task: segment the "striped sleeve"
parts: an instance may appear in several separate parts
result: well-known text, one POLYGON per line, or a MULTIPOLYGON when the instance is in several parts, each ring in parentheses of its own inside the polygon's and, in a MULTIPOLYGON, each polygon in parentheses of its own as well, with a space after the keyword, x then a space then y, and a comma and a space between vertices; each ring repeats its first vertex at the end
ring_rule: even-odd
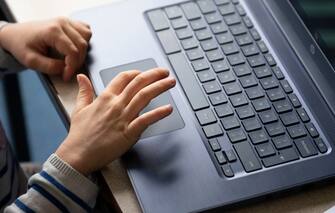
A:
POLYGON ((40 173, 36 174, 29 179, 27 193, 19 197, 15 202, 5 209, 5 213, 18 212, 43 212, 46 208, 50 212, 92 212, 95 205, 96 199, 98 192, 98 187, 87 178, 75 170, 69 165, 60 159, 57 155, 53 154, 49 158, 43 165, 43 169, 40 173))

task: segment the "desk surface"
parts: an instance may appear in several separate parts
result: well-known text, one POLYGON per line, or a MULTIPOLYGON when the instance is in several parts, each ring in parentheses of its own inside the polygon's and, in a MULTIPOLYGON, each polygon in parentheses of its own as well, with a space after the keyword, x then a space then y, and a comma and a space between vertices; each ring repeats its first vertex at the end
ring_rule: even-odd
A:
MULTIPOLYGON (((234 209, 233 211, 242 213, 251 212, 281 212, 302 212, 306 213, 313 212, 322 212, 335 205, 335 181, 326 185, 317 185, 280 197, 273 197, 263 201, 250 205, 245 205, 234 209)), ((59 16, 67 16, 77 10, 115 2, 121 0, 32 0, 4 0, 15 19, 19 22, 32 20, 47 19, 59 16)), ((139 205, 125 170, 119 161, 115 161, 103 170, 102 173, 108 185, 120 207, 123 212, 140 212, 139 205)), ((68 115, 72 112, 75 102, 78 88, 74 80, 65 84, 60 78, 54 77, 51 80, 59 98, 68 115)))

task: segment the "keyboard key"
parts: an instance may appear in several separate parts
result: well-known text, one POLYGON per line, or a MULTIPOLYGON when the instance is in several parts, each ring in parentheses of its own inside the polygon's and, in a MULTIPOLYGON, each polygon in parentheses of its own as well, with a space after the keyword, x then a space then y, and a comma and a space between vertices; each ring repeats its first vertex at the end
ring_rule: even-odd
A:
POLYGON ((206 52, 206 55, 209 61, 212 62, 224 59, 222 52, 218 49, 214 50, 213 50, 206 52))
POLYGON ((251 35, 254 39, 255 41, 256 39, 256 41, 261 39, 260 35, 259 34, 255 28, 251 29, 249 31, 251 35))
POLYGON ((233 41, 232 43, 228 43, 223 45, 221 45, 221 47, 225 55, 229 55, 232 54, 237 53, 239 52, 239 48, 233 41))
POLYGON ((224 20, 227 25, 232 25, 236 24, 241 23, 241 19, 239 15, 235 13, 236 14, 233 14, 227 15, 223 17, 224 20))
POLYGON ((223 87, 227 95, 231 95, 242 92, 242 90, 238 83, 234 82, 236 83, 231 83, 223 85, 223 87))
POLYGON ((207 39, 209 40, 205 40, 200 42, 201 46, 202 47, 204 51, 208 51, 210 50, 217 49, 218 47, 218 46, 215 40, 213 39, 207 39))
POLYGON ((228 28, 226 24, 222 22, 213 24, 210 26, 212 31, 213 31, 214 34, 222 33, 223 32, 227 32, 228 28))
POLYGON ((280 80, 281 80, 285 78, 280 68, 281 67, 275 66, 277 67, 273 67, 272 70, 275 75, 279 81, 280 80))
POLYGON ((164 30, 157 32, 157 34, 158 38, 163 48, 165 53, 168 54, 179 52, 181 49, 178 41, 176 37, 175 36, 174 32, 171 30, 164 30))
POLYGON ((250 74, 252 73, 251 69, 247 64, 244 64, 240 65, 233 67, 233 69, 236 75, 239 77, 250 74))
POLYGON ((239 35, 243 34, 247 32, 247 30, 243 24, 235 24, 237 25, 233 25, 229 27, 231 31, 232 34, 236 36, 239 35))
POLYGON ((251 38, 249 34, 244 34, 236 37, 236 42, 237 40, 238 45, 242 46, 246 45, 251 44, 253 43, 253 39, 251 38))
POLYGON ((257 145, 256 148, 257 152, 259 156, 260 157, 262 158, 267 157, 273 155, 277 154, 276 153, 272 145, 270 144, 272 143, 262 143, 264 144, 257 145))
POLYGON ((271 76, 272 74, 271 70, 269 66, 262 66, 254 68, 254 70, 256 77, 260 79, 263 78, 271 76))
POLYGON ((299 120, 295 112, 287 112, 289 113, 285 113, 281 115, 280 114, 280 118, 284 125, 287 126, 293 125, 299 123, 299 120))
POLYGON ((249 87, 256 86, 258 84, 256 79, 251 75, 246 76, 242 77, 239 80, 243 88, 247 88, 249 87))
POLYGON ((287 148, 289 149, 285 149, 281 150, 279 154, 277 155, 272 156, 265 158, 262 160, 265 167, 269 167, 285 163, 296 160, 300 159, 299 158, 299 157, 295 150, 292 148, 287 148))
POLYGON ((218 151, 220 152, 215 152, 215 156, 219 164, 223 164, 227 163, 227 160, 226 160, 224 155, 222 151, 218 151))
POLYGON ((210 139, 209 142, 210 145, 212 150, 214 151, 218 151, 221 150, 221 147, 217 139, 218 138, 212 138, 214 139, 210 139))
POLYGON ((227 56, 227 58, 230 64, 233 66, 245 63, 245 59, 244 58, 241 54, 242 53, 238 53, 236 54, 235 54, 227 56))
POLYGON ((184 28, 188 26, 188 24, 187 20, 183 17, 180 18, 171 20, 171 23, 174 29, 179 29, 184 28))
POLYGON ((272 55, 273 54, 267 53, 269 54, 265 54, 264 56, 267 62, 271 67, 277 65, 276 61, 275 60, 272 55))
POLYGON ((232 109, 229 105, 230 104, 221 104, 223 105, 216 106, 215 109, 216 113, 220 118, 228 116, 234 114, 233 110, 232 109))
POLYGON ((235 77, 232 71, 225 71, 227 72, 222 72, 217 75, 221 84, 225 84, 228 83, 233 82, 235 81, 235 77))
POLYGON ((233 145, 236 152, 241 161, 242 164, 246 172, 250 172, 258 170, 262 168, 262 167, 250 145, 248 142, 242 142, 233 145))
POLYGON ((197 73, 197 75, 200 81, 201 82, 203 83, 208 81, 215 80, 215 77, 212 71, 210 70, 204 70, 206 71, 201 71, 197 73))
POLYGON ((283 92, 280 88, 274 88, 276 89, 271 89, 266 91, 267 95, 272 102, 280 100, 285 98, 285 94, 283 92))
POLYGON ((260 80, 260 83, 265 90, 274 88, 279 86, 277 79, 276 79, 273 77, 266 77, 268 78, 264 78, 260 80))
POLYGON ((223 16, 226 15, 230 14, 235 13, 235 9, 233 5, 234 4, 229 3, 228 4, 222 5, 218 7, 218 8, 220 12, 222 16, 223 14, 223 16))
POLYGON ((257 112, 264 111, 262 110, 270 109, 271 107, 268 101, 266 100, 268 99, 262 98, 258 99, 254 100, 253 99, 252 104, 257 112))
POLYGON ((239 129, 235 129, 227 132, 227 134, 231 142, 231 143, 235 143, 241 141, 248 139, 247 138, 244 132, 241 128, 237 128, 239 129))
POLYGON ((227 150, 225 151, 224 152, 224 153, 228 161, 229 162, 233 162, 237 160, 237 158, 233 150, 227 150))
POLYGON ((268 137, 266 133, 265 134, 264 130, 259 130, 249 133, 249 137, 250 137, 252 143, 256 145, 257 144, 263 143, 268 141, 268 137))
POLYGON ((230 165, 226 164, 221 167, 224 175, 229 178, 232 177, 234 177, 234 173, 230 165))
POLYGON ((198 19, 196 20, 190 21, 190 24, 193 30, 198 30, 206 28, 207 26, 206 22, 202 19, 198 19))
POLYGON ((306 128, 311 136, 312 137, 314 138, 319 136, 319 134, 317 130, 313 124, 314 123, 309 123, 305 125, 306 127, 306 128))
POLYGON ((257 118, 249 118, 251 119, 243 120, 242 123, 246 131, 248 132, 256 130, 261 129, 262 126, 261 125, 257 118))
POLYGON ((306 137, 308 138, 303 138, 295 140, 294 142, 298 150, 301 155, 301 156, 305 158, 311 156, 319 154, 314 146, 314 145, 313 141, 310 138, 306 137))
POLYGON ((183 14, 181 9, 179 8, 181 7, 175 6, 171 6, 166 8, 165 7, 165 11, 169 19, 172 19, 181 17, 183 14))
POLYGON ((239 127, 240 127, 240 125, 239 120, 235 117, 237 116, 231 116, 221 119, 221 122, 225 130, 228 130, 233 129, 239 127))
POLYGON ((203 130, 207 138, 210 138, 218 136, 223 135, 223 131, 219 124, 217 123, 213 123, 215 124, 211 124, 203 127, 203 130))
POLYGON ((286 93, 290 93, 294 91, 293 90, 289 84, 287 80, 284 80, 280 81, 280 83, 283 89, 286 93))
POLYGON ((250 44, 252 45, 249 45, 241 47, 243 53, 246 57, 259 54, 259 51, 255 44, 250 44))
POLYGON ((240 16, 242 16, 246 15, 246 13, 244 9, 241 5, 236 5, 236 9, 240 16))
POLYGON ((250 100, 251 100, 265 96, 264 95, 264 93, 262 89, 258 86, 250 88, 249 88, 245 90, 247 95, 250 100))
POLYGON ((277 136, 279 137, 272 138, 272 142, 273 142, 276 148, 280 150, 281 149, 287 148, 292 146, 292 141, 287 135, 283 135, 281 136, 277 136))
POLYGON ((188 55, 189 60, 194 61, 192 60, 202 59, 204 57, 202 51, 201 52, 200 48, 196 48, 194 49, 193 49, 186 51, 187 57, 188 55))
POLYGON ((261 55, 257 55, 249 57, 247 59, 251 67, 255 67, 263 65, 265 65, 265 61, 263 56, 261 55))
POLYGON ((230 69, 229 65, 228 65, 226 60, 222 60, 215 62, 211 63, 212 66, 215 72, 218 73, 224 71, 226 71, 230 69))
POLYGON ((261 41, 257 42, 257 45, 262 53, 267 53, 268 51, 268 49, 265 43, 263 42, 265 41, 261 41))
POLYGON ((184 28, 176 30, 177 37, 180 39, 192 38, 191 37, 193 36, 192 31, 188 28, 184 28))
POLYGON ((212 33, 208 30, 210 29, 201 29, 203 30, 196 31, 195 34, 198 40, 200 41, 212 38, 212 33))
POLYGON ((218 5, 226 4, 230 3, 230 0, 214 0, 215 4, 218 5))
POLYGON ((188 99, 194 111, 195 110, 196 110, 204 108, 209 107, 209 105, 207 101, 207 99, 204 95, 202 90, 195 77, 193 73, 194 73, 189 64, 184 54, 182 53, 176 53, 178 54, 169 55, 168 58, 177 76, 180 83, 183 88, 188 99))
POLYGON ((288 100, 284 99, 284 100, 277 101, 273 103, 273 105, 277 113, 282 113, 287 112, 292 110, 292 108, 288 100))
POLYGON ((291 137, 291 138, 295 139, 301 137, 308 135, 307 134, 304 126, 300 124, 296 124, 298 125, 291 126, 287 128, 287 130, 289 134, 291 137))
POLYGON ((318 138, 314 140, 315 143, 317 147, 321 153, 326 153, 328 149, 327 148, 326 144, 323 142, 322 138, 318 138))
POLYGON ((216 40, 217 38, 218 43, 222 45, 223 44, 229 43, 233 41, 233 39, 232 35, 228 32, 226 32, 216 35, 216 40))
POLYGON ((227 99, 224 93, 220 92, 219 93, 215 93, 210 95, 209 97, 210 101, 211 102, 213 106, 219 105, 225 103, 227 103, 227 99))
POLYGON ((211 81, 203 84, 204 89, 207 94, 210 94, 221 91, 221 88, 217 81, 211 81))
POLYGON ((185 15, 188 20, 190 20, 197 19, 201 17, 201 13, 197 5, 193 2, 189 2, 187 3, 181 4, 181 7, 184 12, 185 15))
POLYGON ((295 94, 289 94, 288 96, 292 104, 295 108, 297 108, 301 106, 301 104, 299 100, 295 94))
POLYGON ((209 109, 205 109, 198 111, 195 113, 198 120, 201 126, 202 125, 206 125, 211 123, 215 123, 217 121, 215 116, 211 109, 207 108, 209 109))
POLYGON ((196 60, 191 63, 193 68, 196 72, 208 69, 210 68, 209 65, 205 59, 199 59, 197 60, 196 60))
POLYGON ((164 29, 169 29, 169 23, 163 11, 161 10, 155 10, 153 11, 149 11, 147 14, 150 21, 155 31, 166 30, 164 29))
POLYGON ((244 24, 249 28, 252 28, 253 26, 253 24, 251 20, 248 16, 244 16, 246 17, 243 17, 244 24))
POLYGON ((299 108, 301 109, 297 109, 297 112, 300 118, 303 122, 309 122, 310 120, 310 119, 307 113, 304 108, 299 108))
POLYGON ((198 47, 198 42, 197 40, 193 38, 188 38, 190 39, 185 39, 181 41, 181 43, 184 49, 187 50, 192 49, 198 47))
POLYGON ((248 105, 249 106, 245 106, 237 108, 236 111, 237 114, 240 119, 244 119, 246 118, 253 117, 255 114, 252 108, 248 105))
POLYGON ((213 2, 212 0, 198 0, 197 3, 200 9, 204 14, 216 11, 216 6, 213 2))
POLYGON ((234 107, 237 107, 242 106, 248 104, 248 102, 244 95, 245 94, 236 94, 238 95, 233 95, 229 97, 230 101, 234 107))
POLYGON ((278 120, 277 116, 276 115, 273 110, 269 110, 261 112, 258 114, 263 124, 266 124, 274 122, 278 120))
POLYGON ((271 137, 277 136, 285 133, 285 130, 283 126, 280 122, 274 122, 276 123, 272 123, 265 126, 266 129, 268 133, 271 137))
POLYGON ((215 12, 213 13, 207 14, 206 13, 205 18, 208 23, 208 24, 212 24, 217 23, 222 21, 221 15, 219 13, 215 12))

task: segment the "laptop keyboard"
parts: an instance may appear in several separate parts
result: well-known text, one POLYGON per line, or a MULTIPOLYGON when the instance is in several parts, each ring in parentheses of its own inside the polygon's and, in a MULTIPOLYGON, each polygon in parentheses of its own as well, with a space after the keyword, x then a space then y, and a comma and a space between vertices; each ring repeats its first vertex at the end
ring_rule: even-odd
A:
POLYGON ((304 108, 280 69, 260 35, 238 0, 197 0, 148 11, 147 16, 170 63, 176 74, 207 140, 207 144, 215 162, 221 169, 223 175, 229 178, 234 177, 239 167, 247 173, 317 155, 327 152, 327 148, 304 108), (228 139, 231 143, 226 145, 228 139))

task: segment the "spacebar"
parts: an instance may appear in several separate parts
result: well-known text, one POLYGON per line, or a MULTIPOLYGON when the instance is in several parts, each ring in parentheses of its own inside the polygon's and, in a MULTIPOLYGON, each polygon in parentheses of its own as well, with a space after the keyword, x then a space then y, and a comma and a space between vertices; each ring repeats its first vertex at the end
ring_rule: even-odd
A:
POLYGON ((209 107, 208 101, 207 100, 193 73, 193 71, 183 53, 178 53, 174 54, 168 55, 168 58, 179 80, 193 109, 194 110, 198 110, 204 108, 209 107))

